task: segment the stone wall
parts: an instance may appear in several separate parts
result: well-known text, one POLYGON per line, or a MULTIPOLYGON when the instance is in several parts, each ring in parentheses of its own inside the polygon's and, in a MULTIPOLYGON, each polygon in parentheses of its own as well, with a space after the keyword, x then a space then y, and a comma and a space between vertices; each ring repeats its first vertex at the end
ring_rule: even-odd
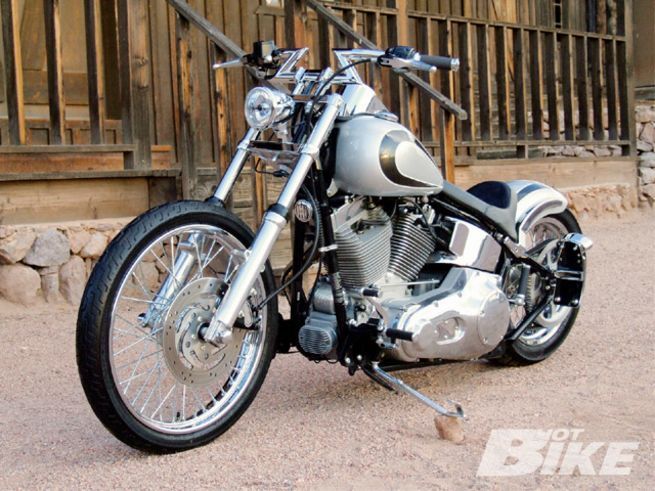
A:
POLYGON ((638 104, 636 112, 637 136, 637 149, 639 156, 639 198, 642 203, 652 206, 655 204, 655 102, 638 104))
POLYGON ((83 292, 86 281, 93 266, 113 237, 128 223, 129 219, 115 219, 110 221, 101 220, 83 223, 7 226, 0 226, 0 295, 11 302, 29 305, 41 300, 52 302, 66 301, 74 305, 78 304, 83 292))

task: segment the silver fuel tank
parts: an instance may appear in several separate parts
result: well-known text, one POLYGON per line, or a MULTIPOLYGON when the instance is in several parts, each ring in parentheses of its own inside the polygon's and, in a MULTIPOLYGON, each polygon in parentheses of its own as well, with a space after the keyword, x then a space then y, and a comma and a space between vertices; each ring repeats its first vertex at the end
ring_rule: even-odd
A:
POLYGON ((366 114, 353 117, 347 120, 338 122, 335 127, 338 131, 336 143, 336 155, 334 180, 339 190, 357 195, 387 197, 412 196, 435 194, 442 189, 443 179, 436 163, 426 150, 410 131, 400 124, 380 116, 366 114))

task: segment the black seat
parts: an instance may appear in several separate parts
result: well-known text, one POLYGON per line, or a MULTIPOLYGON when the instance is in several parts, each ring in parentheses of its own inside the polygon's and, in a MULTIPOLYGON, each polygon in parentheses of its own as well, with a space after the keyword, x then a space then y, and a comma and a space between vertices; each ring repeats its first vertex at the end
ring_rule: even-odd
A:
POLYGON ((442 193, 444 197, 461 206, 463 210, 480 219, 485 218, 495 224, 499 230, 507 235, 513 240, 517 240, 516 220, 517 198, 516 194, 505 182, 491 181, 480 183, 465 191, 449 183, 444 181, 442 193))

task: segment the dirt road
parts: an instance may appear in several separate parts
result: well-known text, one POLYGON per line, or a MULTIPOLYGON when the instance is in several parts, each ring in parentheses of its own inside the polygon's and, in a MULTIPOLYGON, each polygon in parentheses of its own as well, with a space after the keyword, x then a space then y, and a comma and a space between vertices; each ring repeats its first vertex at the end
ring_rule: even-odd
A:
MULTIPOLYGON (((37 306, 26 310, 4 303, 0 304, 0 489, 29 488, 211 488, 390 489, 537 488, 654 489, 655 483, 655 214, 583 224, 596 244, 590 256, 589 281, 581 314, 569 339, 554 356, 542 364, 524 368, 500 369, 479 361, 404 372, 402 378, 440 401, 448 398, 462 402, 471 420, 465 424, 466 442, 459 446, 437 439, 430 411, 411 399, 380 390, 361 374, 350 378, 341 367, 307 362, 298 355, 278 356, 259 396, 244 417, 223 437, 204 448, 172 456, 148 456, 132 450, 115 440, 94 417, 85 399, 77 377, 74 353, 75 312, 68 307, 37 306), (475 477, 491 430, 505 428, 550 429, 583 429, 579 442, 638 441, 629 476, 541 475, 538 471, 521 477, 501 478, 475 477)), ((607 443, 591 458, 598 473, 607 448, 607 443)))

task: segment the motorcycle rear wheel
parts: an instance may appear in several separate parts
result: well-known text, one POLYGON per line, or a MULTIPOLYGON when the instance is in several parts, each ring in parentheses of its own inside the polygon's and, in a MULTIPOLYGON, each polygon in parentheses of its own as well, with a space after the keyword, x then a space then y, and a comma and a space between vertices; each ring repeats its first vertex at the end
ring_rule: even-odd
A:
POLYGON ((114 239, 92 272, 79 309, 76 340, 78 370, 86 396, 95 414, 110 432, 127 445, 150 453, 167 453, 185 450, 209 443, 233 425, 250 405, 263 382, 274 354, 277 334, 277 304, 275 298, 263 307, 255 320, 252 307, 274 290, 273 274, 269 262, 256 282, 249 299, 244 303, 242 314, 256 324, 256 329, 233 328, 232 340, 217 348, 201 340, 200 331, 210 321, 222 284, 229 281, 245 259, 243 252, 253 242, 253 233, 238 217, 209 203, 186 201, 158 207, 137 218, 114 239), (183 250, 193 259, 193 271, 185 278, 172 266, 183 250), (174 293, 165 298, 156 295, 167 277, 172 277, 174 293))
MULTIPOLYGON (((528 365, 542 361, 552 355, 561 345, 567 337, 576 321, 578 312, 577 308, 562 307, 551 304, 547 308, 544 314, 538 317, 534 324, 530 327, 515 341, 506 343, 503 355, 493 359, 494 363, 510 366, 528 365)), ((570 233, 581 233, 580 227, 575 217, 568 209, 561 213, 547 216, 538 221, 528 232, 531 242, 529 248, 535 247, 546 241, 554 241, 563 237, 570 233)), ((547 255, 542 258, 545 264, 553 261, 547 255)))

